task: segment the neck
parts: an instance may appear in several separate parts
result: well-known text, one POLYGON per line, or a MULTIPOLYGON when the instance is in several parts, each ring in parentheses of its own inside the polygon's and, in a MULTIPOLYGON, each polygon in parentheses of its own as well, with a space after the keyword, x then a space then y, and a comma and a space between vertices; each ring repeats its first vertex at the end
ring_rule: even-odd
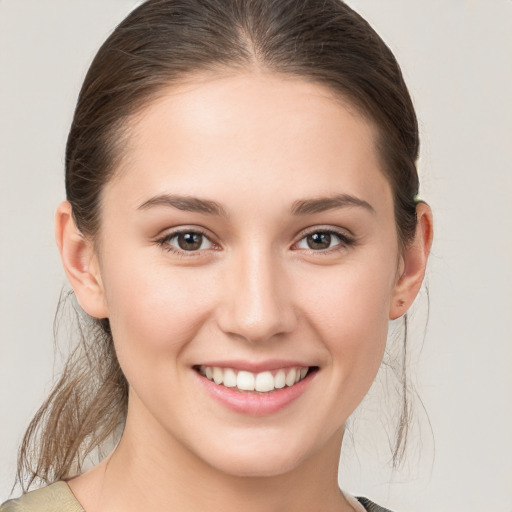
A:
POLYGON ((337 479, 339 457, 343 432, 337 432, 320 452, 302 461, 289 471, 274 476, 240 477, 220 471, 199 458, 185 446, 169 435, 156 429, 143 428, 129 414, 121 441, 115 451, 108 459, 88 473, 69 483, 87 512, 114 512, 182 510, 189 512, 221 512, 240 509, 249 512, 309 512, 316 510, 341 512, 354 510, 339 489, 337 479))

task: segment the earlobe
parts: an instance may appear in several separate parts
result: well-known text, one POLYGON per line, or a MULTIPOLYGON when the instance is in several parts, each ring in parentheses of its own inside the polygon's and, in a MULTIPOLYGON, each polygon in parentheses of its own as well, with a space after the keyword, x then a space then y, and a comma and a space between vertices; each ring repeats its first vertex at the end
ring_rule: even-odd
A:
POLYGON ((92 242, 86 239, 76 226, 72 213, 72 208, 69 202, 65 201, 57 209, 55 221, 55 234, 58 247, 65 272, 80 305, 88 315, 98 318, 108 318, 108 311, 98 262, 92 242))
POLYGON ((433 235, 433 220, 431 210, 427 203, 421 202, 417 205, 417 221, 415 238, 405 249, 401 259, 399 274, 394 290, 390 306, 389 318, 393 320, 405 314, 411 306, 419 291, 424 277, 429 254, 432 243, 433 235))

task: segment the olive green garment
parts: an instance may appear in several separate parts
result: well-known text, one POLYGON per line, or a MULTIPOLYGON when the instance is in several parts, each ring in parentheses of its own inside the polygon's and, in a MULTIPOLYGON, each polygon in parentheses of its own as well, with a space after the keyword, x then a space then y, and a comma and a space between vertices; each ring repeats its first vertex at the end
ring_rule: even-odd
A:
MULTIPOLYGON (((85 512, 65 482, 60 481, 38 490, 32 491, 23 495, 22 497, 5 502, 0 508, 0 512, 85 512)), ((368 512, 390 512, 390 511, 377 505, 365 498, 358 498, 359 502, 363 505, 368 512)))

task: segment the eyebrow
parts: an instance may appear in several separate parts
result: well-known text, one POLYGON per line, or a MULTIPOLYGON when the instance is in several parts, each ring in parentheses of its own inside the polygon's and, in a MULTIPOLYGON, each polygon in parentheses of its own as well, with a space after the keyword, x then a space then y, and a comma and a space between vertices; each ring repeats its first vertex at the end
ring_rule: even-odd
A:
MULTIPOLYGON (((156 206, 174 207, 180 210, 218 216, 226 217, 230 216, 221 204, 216 201, 194 197, 180 195, 162 194, 154 197, 146 201, 137 208, 140 210, 146 210, 156 206)), ((365 209, 372 213, 376 213, 374 209, 368 202, 354 196, 347 194, 338 194, 333 196, 293 201, 290 211, 292 215, 298 216, 314 214, 334 209, 353 207, 360 207, 365 209)))
POLYGON ((228 215, 225 209, 217 202, 210 200, 187 196, 163 194, 152 198, 142 204, 137 208, 140 210, 145 210, 157 206, 168 206, 176 208, 180 210, 200 213, 219 216, 227 217, 228 215))
POLYGON ((365 209, 372 213, 376 213, 374 209, 368 202, 354 196, 347 194, 337 194, 337 195, 312 199, 300 200, 295 201, 292 205, 291 212, 294 215, 306 215, 318 213, 334 209, 352 207, 360 207, 365 209))

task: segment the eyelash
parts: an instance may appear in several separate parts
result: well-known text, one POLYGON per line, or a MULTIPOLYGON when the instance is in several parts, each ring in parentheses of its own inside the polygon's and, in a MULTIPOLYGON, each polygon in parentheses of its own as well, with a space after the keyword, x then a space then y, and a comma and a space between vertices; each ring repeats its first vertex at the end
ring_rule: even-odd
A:
MULTIPOLYGON (((185 251, 177 248, 169 244, 170 241, 181 234, 200 234, 208 240, 214 245, 215 244, 208 236, 205 232, 196 228, 194 229, 183 229, 174 231, 157 240, 156 243, 164 250, 180 257, 191 257, 200 256, 203 250, 185 251)), ((333 229, 318 229, 317 229, 304 233, 295 245, 296 245, 310 235, 321 233, 335 236, 341 241, 333 247, 321 250, 308 249, 308 253, 317 255, 328 255, 333 253, 350 247, 355 244, 355 240, 344 233, 333 229)))
POLYGON ((213 244, 215 244, 210 239, 206 233, 199 229, 196 228, 192 229, 183 229, 177 230, 167 234, 161 238, 155 241, 161 248, 166 251, 174 254, 179 257, 192 257, 201 255, 202 251, 198 250, 194 251, 187 251, 181 250, 169 244, 170 241, 175 238, 181 234, 199 234, 206 238, 213 244))
POLYGON ((339 239, 339 243, 330 248, 319 250, 308 249, 304 249, 310 254, 326 256, 330 255, 334 253, 342 251, 355 245, 355 239, 347 235, 346 233, 332 229, 326 229, 318 228, 307 232, 303 234, 299 240, 295 245, 296 245, 306 238, 311 235, 320 233, 324 234, 333 235, 339 239))

